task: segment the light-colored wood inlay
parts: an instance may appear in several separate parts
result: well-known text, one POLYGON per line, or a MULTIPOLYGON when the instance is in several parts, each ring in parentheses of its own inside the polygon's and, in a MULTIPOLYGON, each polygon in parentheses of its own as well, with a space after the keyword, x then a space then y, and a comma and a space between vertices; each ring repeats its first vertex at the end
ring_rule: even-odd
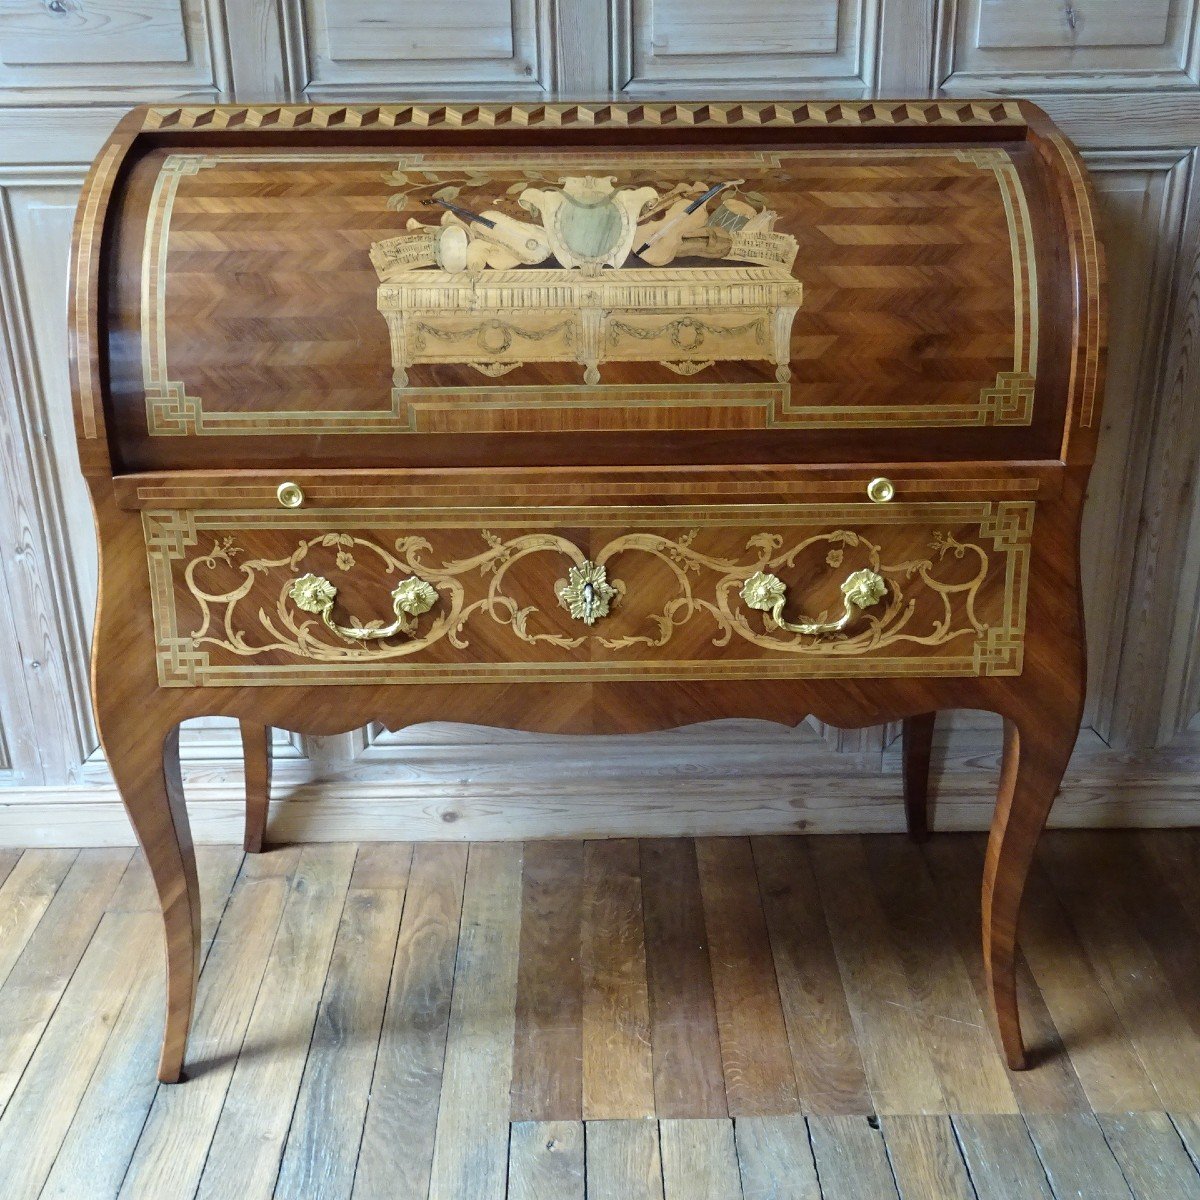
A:
MULTIPOLYGON (((1031 220, 1024 188, 1009 152, 998 149, 946 150, 857 147, 854 161, 901 173, 913 159, 965 164, 994 176, 1008 232, 1013 295, 1012 364, 972 396, 956 400, 925 398, 918 404, 814 401, 793 397, 790 363, 818 353, 830 338, 790 338, 802 287, 782 265, 762 266, 620 268, 590 280, 569 269, 434 270, 445 256, 425 244, 456 229, 470 246, 491 248, 501 265, 516 261, 495 239, 518 245, 544 241, 538 226, 489 209, 500 228, 479 236, 473 224, 421 225, 374 245, 369 252, 381 276, 378 305, 389 325, 395 383, 387 409, 215 409, 167 368, 167 263, 170 244, 188 250, 189 233, 169 234, 182 176, 235 163, 257 170, 267 163, 328 166, 327 155, 290 151, 259 154, 170 154, 163 162, 148 205, 142 269, 142 361, 149 433, 157 436, 294 433, 533 433, 569 430, 865 427, 882 422, 919 426, 1030 424, 1038 357, 1038 281, 1031 220), (607 359, 662 360, 684 375, 721 359, 768 359, 777 364, 777 383, 602 384, 597 366, 607 359), (587 384, 528 384, 430 387, 410 384, 407 368, 420 363, 464 363, 488 375, 502 375, 528 362, 576 360, 587 365, 587 384), (399 270, 397 256, 421 269, 399 270)), ((408 178, 407 170, 475 178, 484 167, 520 176, 540 162, 539 181, 569 169, 542 155, 492 153, 459 163, 443 155, 402 154, 397 177, 408 178)), ((809 171, 845 163, 836 151, 805 149, 764 156, 809 171)), ((744 166, 735 154, 684 159, 689 178, 704 167, 716 178, 744 166)), ((819 225, 823 237, 877 237, 877 226, 819 225)), ((882 286, 888 271, 846 267, 852 286, 882 286)), ((896 267, 893 286, 923 286, 923 269, 896 267)), ((547 217, 546 238, 531 261, 549 254, 558 225, 547 217)), ((837 219, 835 193, 815 192, 811 198, 832 206, 829 219, 837 219)), ((890 228, 893 241, 921 232, 909 224, 890 228)), ((590 168, 608 179, 613 165, 594 159, 590 168)), ((794 257, 796 240, 781 231, 754 236, 788 240, 794 257)), ((339 155, 350 166, 378 157, 339 155)), ((896 187, 924 188, 916 175, 896 187)), ((216 237, 232 247, 234 234, 224 229, 216 237)), ((651 235, 628 230, 630 244, 651 235)), ((645 171, 667 163, 646 158, 645 171)), ((635 152, 622 165, 644 161, 635 152)), ((878 206, 865 211, 878 222, 878 206)), ((585 169, 573 158, 570 172, 585 169)))
POLYGON ((79 356, 77 363, 79 399, 83 436, 92 440, 98 436, 100 421, 99 396, 99 366, 92 354, 93 334, 92 328, 93 276, 96 237, 99 232, 96 219, 100 204, 106 195, 110 177, 125 148, 120 143, 113 143, 106 148, 96 164, 83 205, 79 240, 75 250, 76 273, 74 282, 76 337, 79 356))
POLYGON ((1022 128, 1025 121, 1015 100, 984 101, 856 101, 788 103, 622 104, 518 104, 333 106, 257 105, 251 106, 159 105, 147 109, 144 126, 147 130, 188 130, 196 128, 302 129, 437 127, 461 128, 614 127, 689 125, 795 126, 809 123, 824 127, 840 124, 857 126, 936 125, 1007 125, 1022 128))
POLYGON ((147 511, 143 515, 158 643, 160 680, 166 687, 316 680, 337 683, 375 679, 407 683, 455 679, 618 679, 823 676, 1006 675, 1021 669, 1034 505, 1027 501, 612 509, 599 514, 569 509, 339 511, 330 529, 330 512, 147 511), (288 592, 298 571, 313 569, 308 556, 336 543, 338 572, 379 561, 397 576, 432 580, 439 594, 435 611, 410 638, 350 648, 313 637, 288 592), (882 573, 890 590, 877 627, 839 641, 806 640, 746 616, 734 594, 755 571, 783 569, 819 546, 833 579, 864 565, 882 573), (623 531, 591 550, 597 564, 611 561, 615 579, 644 557, 669 569, 668 593, 651 597, 652 613, 665 603, 661 616, 622 625, 620 615, 641 599, 630 592, 608 624, 567 626, 560 632, 530 632, 531 614, 556 612, 555 597, 511 596, 504 590, 510 566, 535 555, 553 571, 584 562, 583 551, 557 531, 591 525, 623 531), (713 623, 714 647, 736 646, 746 657, 723 653, 676 657, 674 634, 697 614, 713 623), (511 646, 507 661, 490 661, 471 651, 471 616, 494 621, 511 646), (238 543, 254 530, 281 531, 324 529, 298 542, 278 540, 278 557, 253 558, 238 543), (274 612, 242 617, 238 607, 261 573, 278 593, 274 612), (745 548, 736 560, 718 552, 722 527, 745 530, 745 548), (445 529, 457 552, 432 551, 408 522, 423 532, 445 529), (917 543, 908 562, 859 531, 870 526, 900 550, 917 543), (428 661, 420 655, 446 641, 459 661, 428 661), (235 582, 227 590, 200 581, 223 573, 235 582), (909 625, 921 594, 931 598, 924 616, 909 625), (388 529, 408 532, 387 550, 388 529), (992 597, 985 614, 979 594, 986 584, 992 597), (369 538, 337 531, 366 526, 369 538), (677 521, 688 533, 661 534, 677 521), (192 613, 182 627, 179 606, 192 613), (514 538, 493 531, 520 529, 514 538))

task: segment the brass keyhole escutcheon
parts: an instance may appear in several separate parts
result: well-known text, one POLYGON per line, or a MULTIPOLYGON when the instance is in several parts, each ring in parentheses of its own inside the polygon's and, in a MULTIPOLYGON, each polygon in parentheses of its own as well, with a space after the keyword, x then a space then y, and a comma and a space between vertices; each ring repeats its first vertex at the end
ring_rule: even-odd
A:
POLYGON ((586 560, 569 568, 568 579, 557 584, 556 591, 561 604, 566 607, 572 617, 590 626, 609 613, 611 604, 618 595, 618 591, 607 580, 606 567, 586 560))
POLYGON ((288 481, 280 484, 277 490, 277 499, 281 506, 288 508, 298 508, 304 503, 304 494, 300 486, 293 482, 288 481))
POLYGON ((889 478, 880 476, 871 480, 867 487, 867 494, 870 500, 876 503, 886 503, 892 500, 895 494, 895 486, 889 478))

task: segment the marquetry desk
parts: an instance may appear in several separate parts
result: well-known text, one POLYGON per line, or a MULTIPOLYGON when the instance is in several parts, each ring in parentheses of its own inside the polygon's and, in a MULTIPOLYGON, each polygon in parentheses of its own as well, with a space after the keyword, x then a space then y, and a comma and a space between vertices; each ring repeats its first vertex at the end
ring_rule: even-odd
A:
MULTIPOLYGON (((1078 561, 1080 511, 1098 428, 1104 340, 1103 264, 1080 157, 1035 106, 998 99, 968 102, 152 107, 132 111, 100 153, 84 187, 75 228, 70 330, 79 447, 102 547, 93 691, 104 748, 159 890, 166 930, 169 1008, 159 1078, 180 1078, 197 979, 199 915, 195 860, 179 783, 177 724, 188 716, 227 714, 252 731, 275 725, 317 734, 446 718, 547 731, 622 732, 735 716, 796 723, 810 714, 845 728, 904 718, 909 825, 920 831, 933 713, 946 706, 994 710, 1006 719, 1004 766, 983 883, 983 947, 1007 1061, 1024 1065, 1012 967, 1023 882, 1080 724, 1085 672, 1078 561)), ((261 753, 253 763, 260 835, 264 784, 261 753)))

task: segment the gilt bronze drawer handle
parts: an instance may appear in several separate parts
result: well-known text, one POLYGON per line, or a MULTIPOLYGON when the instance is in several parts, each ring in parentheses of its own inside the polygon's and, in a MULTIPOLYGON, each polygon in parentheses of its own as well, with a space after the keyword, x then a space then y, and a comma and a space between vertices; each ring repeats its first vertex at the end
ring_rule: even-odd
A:
POLYGON ((848 626, 859 612, 876 604, 887 594, 887 585, 883 577, 868 568, 852 573, 840 586, 845 602, 844 612, 836 621, 791 623, 782 618, 786 600, 786 584, 775 575, 760 571, 748 577, 741 590, 741 598, 753 609, 770 613, 774 621, 780 628, 794 633, 817 636, 840 633, 848 626))
POLYGON ((606 567, 586 560, 582 564, 570 568, 567 581, 561 581, 555 589, 560 601, 573 618, 582 620, 590 626, 609 613, 612 600, 618 595, 617 590, 607 582, 606 567))
POLYGON ((298 607, 305 611, 319 615, 326 626, 337 635, 347 641, 381 640, 394 636, 413 632, 414 625, 411 619, 429 611, 437 600, 438 594, 435 588, 420 578, 410 577, 401 581, 391 593, 396 620, 386 627, 374 622, 371 626, 349 627, 339 625, 332 619, 332 612, 337 593, 337 588, 322 576, 307 574, 294 580, 289 590, 289 594, 298 607))

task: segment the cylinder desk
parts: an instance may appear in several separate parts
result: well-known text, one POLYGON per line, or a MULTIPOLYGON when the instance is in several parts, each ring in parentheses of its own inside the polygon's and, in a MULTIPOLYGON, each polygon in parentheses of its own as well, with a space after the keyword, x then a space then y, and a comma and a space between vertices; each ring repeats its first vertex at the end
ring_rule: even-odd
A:
POLYGON ((1084 655, 1078 560, 1080 512, 1097 434, 1104 346, 1103 265, 1081 158, 1040 110, 1020 101, 149 107, 130 112, 97 157, 84 188, 74 231, 69 328, 80 458, 94 501, 102 561, 92 680, 102 744, 157 885, 166 929, 168 996, 160 1079, 180 1078, 198 971, 199 902, 194 854, 179 782, 177 725, 211 714, 317 734, 443 718, 545 731, 620 733, 733 716, 796 724, 811 714, 843 728, 903 719, 909 822, 920 829, 933 713, 946 706, 992 710, 1006 719, 1005 753, 983 884, 983 952, 1007 1062, 1025 1063, 1014 989, 1014 950, 1023 883, 1082 718, 1084 655))

